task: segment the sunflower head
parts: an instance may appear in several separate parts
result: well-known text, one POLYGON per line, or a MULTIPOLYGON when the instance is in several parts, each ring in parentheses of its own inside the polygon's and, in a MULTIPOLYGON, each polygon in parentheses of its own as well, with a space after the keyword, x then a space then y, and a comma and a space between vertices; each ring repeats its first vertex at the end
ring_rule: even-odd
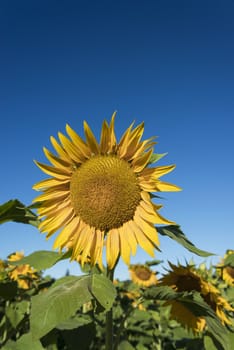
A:
POLYGON ((154 272, 146 265, 139 264, 135 265, 130 265, 129 270, 130 275, 133 282, 142 287, 148 287, 157 284, 157 280, 155 272, 154 272))
POLYGON ((154 137, 143 141, 141 140, 144 129, 143 123, 134 128, 132 123, 117 143, 114 127, 115 113, 114 113, 109 124, 104 120, 99 143, 88 125, 85 121, 84 128, 85 139, 81 138, 68 124, 66 128, 67 136, 61 133, 58 134, 59 142, 51 136, 51 142, 55 150, 56 155, 44 148, 45 155, 51 164, 47 165, 36 161, 39 168, 50 177, 36 184, 33 189, 43 192, 34 201, 40 203, 38 211, 41 221, 39 225, 40 230, 47 233, 47 238, 56 232, 60 231, 54 243, 54 248, 65 249, 72 249, 72 259, 76 260, 78 256, 82 265, 89 256, 91 265, 98 264, 102 269, 103 246, 106 245, 106 258, 109 269, 113 269, 120 255, 126 264, 130 264, 130 256, 136 254, 138 243, 149 255, 154 256, 154 250, 159 244, 157 232, 154 224, 174 224, 161 216, 158 212, 161 206, 153 203, 150 192, 169 191, 179 191, 179 187, 160 180, 161 176, 173 170, 175 165, 156 167, 151 166, 154 142, 154 137))
MULTIPOLYGON (((33 269, 30 265, 26 264, 25 264, 17 266, 9 265, 10 270, 8 273, 9 276, 12 280, 17 281, 18 287, 24 289, 28 289, 32 286, 32 281, 38 279, 38 276, 35 269, 33 269)), ((25 256, 22 252, 16 252, 14 253, 8 257, 8 262, 12 262, 20 260, 25 256)))
MULTIPOLYGON (((234 310, 224 297, 222 297, 218 289, 205 280, 194 266, 189 265, 185 266, 179 265, 177 266, 170 263, 171 270, 161 278, 160 285, 165 285, 169 286, 174 290, 178 292, 188 292, 195 291, 199 292, 204 301, 211 307, 223 324, 231 324, 231 322, 226 315, 226 311, 234 311, 234 310)), ((186 306, 175 300, 166 302, 166 304, 171 306, 171 318, 175 319, 184 326, 190 329, 195 333, 203 331, 206 325, 206 322, 204 318, 195 316, 186 306)))
POLYGON ((221 261, 218 265, 217 267, 217 271, 221 278, 230 286, 234 286, 234 269, 232 266, 224 265, 224 262, 226 258, 230 255, 234 254, 234 250, 227 250, 226 253, 221 261))

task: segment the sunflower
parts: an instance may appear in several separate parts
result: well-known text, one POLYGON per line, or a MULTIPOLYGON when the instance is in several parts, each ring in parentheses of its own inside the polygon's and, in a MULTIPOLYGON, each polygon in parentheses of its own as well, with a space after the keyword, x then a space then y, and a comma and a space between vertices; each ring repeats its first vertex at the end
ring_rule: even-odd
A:
POLYGON ((229 255, 234 254, 234 250, 227 250, 225 255, 221 262, 217 267, 218 272, 221 277, 228 285, 233 286, 234 286, 234 268, 230 266, 224 266, 224 261, 229 255))
POLYGON ((157 284, 157 279, 155 273, 146 265, 139 264, 135 265, 130 265, 129 270, 132 281, 138 285, 144 287, 149 287, 149 286, 157 284))
MULTIPOLYGON (((9 264, 8 268, 12 269, 8 272, 9 276, 12 280, 17 281, 18 287, 24 289, 28 289, 31 287, 32 281, 38 279, 38 277, 36 273, 36 270, 31 267, 27 264, 20 265, 15 267, 15 266, 9 264)), ((15 253, 9 256, 8 259, 9 262, 14 262, 20 260, 24 257, 24 254, 20 252, 15 252, 15 253)))
POLYGON ((175 166, 149 167, 153 153, 154 137, 143 141, 141 139, 144 129, 143 123, 134 128, 132 123, 117 143, 114 128, 115 112, 109 125, 104 119, 99 144, 87 123, 84 122, 85 141, 70 126, 66 125, 68 137, 58 132, 59 143, 55 138, 51 136, 51 142, 57 154, 55 155, 45 148, 43 152, 52 165, 48 165, 35 161, 41 170, 51 177, 33 185, 35 190, 43 192, 33 202, 39 202, 38 214, 41 220, 39 227, 40 231, 47 234, 47 238, 59 231, 53 247, 61 249, 72 246, 72 254, 71 259, 75 260, 80 255, 82 265, 86 260, 87 256, 91 258, 91 265, 98 264, 102 269, 103 249, 104 245, 106 249, 106 260, 109 269, 113 269, 120 255, 124 262, 129 265, 131 255, 136 253, 138 243, 149 255, 154 256, 154 249, 158 247, 159 242, 155 224, 174 224, 161 216, 158 211, 162 206, 152 203, 151 192, 166 191, 179 191, 179 187, 160 180, 161 176, 173 170, 175 166))
MULTIPOLYGON (((177 266, 169 263, 172 270, 162 277, 160 281, 160 285, 165 285, 170 287, 177 292, 191 291, 195 291, 199 292, 204 301, 212 308, 223 325, 229 325, 232 323, 226 315, 226 311, 234 311, 234 310, 224 297, 222 297, 218 289, 202 278, 198 271, 194 267, 189 265, 185 266, 179 265, 177 266)), ((206 325, 205 318, 196 316, 184 305, 180 301, 172 300, 165 303, 171 306, 171 318, 176 319, 179 323, 188 328, 193 330, 194 334, 204 330, 206 325)))

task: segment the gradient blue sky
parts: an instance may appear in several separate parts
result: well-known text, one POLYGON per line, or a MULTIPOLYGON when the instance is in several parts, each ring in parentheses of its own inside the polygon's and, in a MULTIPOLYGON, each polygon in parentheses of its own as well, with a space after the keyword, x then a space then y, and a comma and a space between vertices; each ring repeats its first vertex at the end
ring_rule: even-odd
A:
MULTIPOLYGON (((78 132, 83 135, 82 123, 84 119, 89 122, 98 138, 103 117, 109 120, 114 110, 118 110, 115 133, 119 136, 134 119, 137 124, 145 120, 145 137, 158 135, 157 153, 169 152, 167 156, 160 161, 160 165, 176 163, 175 171, 164 177, 165 180, 180 185, 184 191, 164 195, 162 214, 180 224, 187 237, 199 247, 217 254, 211 261, 215 262, 229 248, 234 248, 233 228, 234 190, 233 182, 234 64, 234 2, 230 0, 219 1, 215 0, 107 1, 63 1, 59 0, 33 1, 0 1, 0 103, 1 129, 0 146, 1 152, 0 203, 16 198, 29 205, 36 194, 31 185, 45 177, 33 162, 33 158, 44 162, 43 145, 51 149, 49 137, 63 131, 67 122, 78 132)), ((46 241, 44 236, 31 226, 9 223, 0 226, 1 242, 0 256, 4 258, 14 250, 23 250, 27 254, 40 249, 52 249, 53 239, 46 241)), ((202 261, 168 238, 161 237, 161 253, 156 254, 158 259, 184 262, 192 257, 197 263, 202 261)), ((73 274, 78 270, 74 264, 63 263, 50 270, 54 276, 63 275, 68 267, 73 274)), ((126 266, 120 263, 117 273, 120 278, 128 278, 126 266)), ((141 262, 150 258, 140 250, 132 262, 141 262)))

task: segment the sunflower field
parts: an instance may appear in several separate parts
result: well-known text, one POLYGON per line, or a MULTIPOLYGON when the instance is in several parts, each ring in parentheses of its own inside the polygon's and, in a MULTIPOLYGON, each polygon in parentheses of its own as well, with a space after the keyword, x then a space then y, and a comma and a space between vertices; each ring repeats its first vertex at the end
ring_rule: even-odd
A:
POLYGON ((0 224, 11 221, 21 224, 36 226, 48 239, 57 233, 54 243, 54 251, 36 251, 27 256, 20 252, 9 252, 9 257, 1 257, 0 264, 0 348, 4 350, 75 350, 79 349, 102 350, 172 350, 176 349, 229 350, 234 349, 234 250, 228 249, 222 260, 214 266, 207 266, 205 258, 213 254, 196 247, 185 235, 178 224, 163 217, 159 213, 161 206, 159 192, 182 190, 178 186, 164 181, 160 178, 174 169, 175 165, 157 166, 157 162, 166 154, 154 153, 155 137, 141 141, 144 130, 144 124, 130 126, 117 142, 114 126, 115 112, 109 122, 103 121, 99 143, 88 124, 84 121, 84 140, 70 126, 66 126, 67 136, 58 132, 58 140, 51 136, 51 142, 56 154, 44 148, 45 155, 51 165, 36 161, 37 166, 49 177, 35 184, 34 189, 40 192, 32 204, 26 206, 20 200, 14 199, 0 205, 0 224), (165 263, 155 259, 155 251, 160 249, 159 236, 167 236, 193 253, 204 257, 204 263, 197 266, 192 260, 184 264, 165 263), (69 274, 57 279, 46 274, 46 270, 66 259, 74 261, 81 267, 82 274, 77 277, 69 274), (151 258, 143 263, 132 265, 130 259, 136 252, 139 245, 151 258), (120 259, 128 266, 129 273, 125 280, 119 280, 115 275, 115 269, 120 259))

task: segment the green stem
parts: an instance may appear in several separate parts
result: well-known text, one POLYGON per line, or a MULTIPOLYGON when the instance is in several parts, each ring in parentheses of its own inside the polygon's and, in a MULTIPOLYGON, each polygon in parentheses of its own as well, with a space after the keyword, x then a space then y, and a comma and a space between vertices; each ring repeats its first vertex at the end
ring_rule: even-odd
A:
MULTIPOLYGON (((106 314, 106 344, 105 342, 106 348, 104 349, 109 350, 113 350, 113 309, 111 308, 106 314)), ((111 270, 110 271, 107 267, 107 276, 113 283, 114 272, 114 268, 111 270)))

